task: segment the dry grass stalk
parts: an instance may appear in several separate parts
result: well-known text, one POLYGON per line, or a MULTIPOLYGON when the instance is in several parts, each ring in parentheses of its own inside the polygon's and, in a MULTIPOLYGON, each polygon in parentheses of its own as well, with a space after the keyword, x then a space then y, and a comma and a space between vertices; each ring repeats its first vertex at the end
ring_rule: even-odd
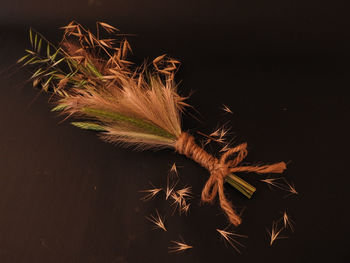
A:
POLYGON ((152 215, 149 216, 151 217, 146 217, 146 219, 147 219, 154 224, 154 229, 161 229, 165 231, 167 231, 166 227, 165 226, 164 221, 165 219, 160 216, 158 210, 156 210, 156 216, 152 215))
POLYGON ((286 191, 290 192, 291 193, 286 196, 292 195, 295 194, 293 195, 298 195, 298 192, 297 192, 295 187, 293 183, 289 183, 286 181, 287 186, 286 191))
POLYGON ((225 136, 228 134, 229 130, 230 129, 227 129, 223 127, 222 127, 220 131, 220 134, 219 139, 222 140, 223 143, 225 140, 225 136))
POLYGON ((242 244, 233 237, 247 238, 247 236, 245 235, 235 234, 237 233, 226 231, 227 230, 216 229, 220 234, 223 239, 230 245, 239 253, 241 253, 238 247, 238 246, 243 247, 245 246, 242 244))
POLYGON ((298 193, 293 183, 289 183, 285 178, 280 177, 278 178, 268 178, 260 180, 261 181, 266 183, 269 187, 271 190, 271 186, 275 187, 282 190, 289 192, 285 197, 287 197, 294 194, 295 195, 299 194, 298 193), (281 182, 282 181, 284 182, 281 182))
MULTIPOLYGON (((220 137, 221 136, 215 137, 217 136, 212 136, 213 133, 209 135, 206 134, 199 131, 197 131, 197 133, 207 138, 204 144, 205 145, 209 144, 212 141, 216 142, 220 144, 225 143, 225 142, 224 138, 220 137)), ((216 134, 216 130, 214 133, 216 134)), ((220 132, 221 134, 221 131, 220 132)))
POLYGON ((270 237, 270 245, 271 247, 276 240, 281 239, 288 238, 286 237, 280 236, 281 233, 284 228, 283 226, 281 227, 279 227, 277 222, 273 221, 271 229, 271 231, 270 231, 267 229, 266 229, 270 237))
POLYGON ((232 110, 227 106, 223 104, 222 110, 228 113, 233 114, 232 110))
POLYGON ((181 210, 180 214, 184 213, 186 216, 188 214, 190 206, 190 203, 183 202, 181 209, 181 210))
POLYGON ((220 152, 225 152, 229 150, 230 148, 229 144, 224 145, 221 149, 220 152))
POLYGON ((179 212, 181 215, 181 209, 183 204, 183 200, 176 192, 172 192, 170 196, 173 200, 172 206, 173 204, 175 207, 174 211, 173 209, 173 215, 177 209, 178 208, 179 208, 179 212))
POLYGON ((288 228, 293 232, 294 232, 294 228, 292 219, 290 219, 290 218, 286 211, 284 211, 283 216, 283 220, 284 228, 288 229, 286 228, 288 228))
POLYGON ((139 200, 145 201, 148 201, 154 198, 159 192, 163 190, 162 188, 157 188, 151 183, 150 183, 153 188, 152 189, 142 190, 140 192, 148 193, 139 200))
POLYGON ((168 199, 172 194, 176 186, 178 181, 175 181, 171 180, 170 176, 167 176, 167 183, 165 191, 165 199, 168 200, 168 199))
POLYGON ((187 214, 189 210, 190 204, 187 199, 190 198, 191 198, 191 187, 185 187, 185 188, 175 191, 172 192, 171 197, 174 201, 172 205, 175 205, 174 213, 178 208, 180 216, 183 213, 187 215, 187 214))
POLYGON ((176 174, 178 174, 177 169, 177 167, 175 163, 173 163, 172 168, 171 166, 170 172, 172 172, 176 174))
POLYGON ((224 137, 228 134, 229 130, 223 126, 221 127, 220 127, 213 132, 208 135, 204 133, 197 131, 197 133, 207 138, 205 142, 204 141, 204 145, 206 145, 212 141, 216 142, 220 144, 222 144, 226 143, 226 138, 224 137))
POLYGON ((216 130, 208 135, 210 137, 219 137, 220 132, 220 128, 216 130))
POLYGON ((179 176, 176 164, 174 162, 173 165, 172 165, 170 170, 169 171, 169 177, 174 180, 174 179, 178 179, 179 177, 179 176))
POLYGON ((191 198, 192 196, 192 187, 184 187, 184 188, 177 190, 176 193, 182 198, 191 198))
POLYGON ((277 181, 282 178, 269 178, 265 179, 259 180, 267 184, 270 189, 271 189, 271 186, 275 187, 279 189, 284 190, 285 188, 282 183, 277 182, 277 181))
POLYGON ((169 253, 178 253, 183 252, 189 249, 191 249, 194 247, 192 246, 187 244, 183 241, 179 242, 181 241, 171 241, 171 242, 173 245, 169 247, 169 253))

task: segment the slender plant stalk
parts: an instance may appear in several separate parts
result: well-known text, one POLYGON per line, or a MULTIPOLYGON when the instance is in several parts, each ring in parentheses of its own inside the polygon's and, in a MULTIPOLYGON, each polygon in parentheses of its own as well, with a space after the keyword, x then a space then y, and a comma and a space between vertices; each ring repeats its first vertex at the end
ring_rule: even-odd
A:
POLYGON ((226 175, 225 181, 235 188, 243 194, 250 199, 256 190, 256 188, 245 181, 232 173, 227 176, 226 175))

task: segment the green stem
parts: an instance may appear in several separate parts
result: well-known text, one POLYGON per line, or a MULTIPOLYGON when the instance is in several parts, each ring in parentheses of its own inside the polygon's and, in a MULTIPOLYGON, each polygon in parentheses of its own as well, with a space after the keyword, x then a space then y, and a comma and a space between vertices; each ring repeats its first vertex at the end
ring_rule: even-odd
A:
POLYGON ((231 173, 225 177, 225 181, 235 188, 243 194, 250 199, 256 190, 256 188, 245 181, 237 176, 231 173))

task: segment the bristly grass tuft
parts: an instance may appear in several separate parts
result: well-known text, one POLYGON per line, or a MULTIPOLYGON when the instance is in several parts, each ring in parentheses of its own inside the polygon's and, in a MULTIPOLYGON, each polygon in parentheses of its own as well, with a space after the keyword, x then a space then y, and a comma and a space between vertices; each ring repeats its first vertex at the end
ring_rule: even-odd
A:
POLYGON ((24 66, 31 66, 34 70, 31 78, 34 86, 41 85, 41 89, 54 95, 56 105, 51 111, 58 111, 62 114, 80 119, 72 124, 80 128, 104 132, 101 138, 109 142, 127 145, 135 145, 142 149, 151 148, 172 147, 181 133, 181 114, 187 105, 184 101, 186 97, 181 97, 177 92, 177 87, 174 81, 174 73, 179 62, 164 55, 154 58, 152 70, 146 63, 139 67, 127 60, 128 53, 132 51, 129 43, 125 37, 118 35, 118 29, 104 22, 96 22, 96 35, 77 22, 73 21, 63 28, 64 32, 62 40, 58 46, 51 43, 42 35, 31 28, 29 31, 30 49, 26 49, 26 54, 17 61, 24 66), (118 38, 110 38, 111 34, 118 38))

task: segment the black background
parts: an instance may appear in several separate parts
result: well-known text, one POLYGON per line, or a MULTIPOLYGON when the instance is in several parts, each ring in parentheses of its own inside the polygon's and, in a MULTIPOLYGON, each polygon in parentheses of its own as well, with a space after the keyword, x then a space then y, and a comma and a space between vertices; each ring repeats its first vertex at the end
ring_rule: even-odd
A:
POLYGON ((349 87, 349 25, 348 8, 339 1, 189 1, 81 0, 69 1, 14 0, 2 1, 0 12, 0 59, 1 63, 0 132, 0 262, 230 262, 346 262, 349 232, 348 209, 348 138, 349 105, 346 91, 349 87), (137 34, 129 39, 134 50, 133 59, 139 61, 166 53, 182 61, 177 77, 182 94, 194 93, 188 101, 201 113, 200 121, 184 115, 184 130, 210 132, 218 125, 228 121, 237 143, 247 141, 249 148, 248 162, 262 162, 290 161, 285 176, 295 183, 299 196, 284 198, 285 192, 269 190, 254 174, 242 175, 259 189, 252 199, 248 200, 227 185, 226 194, 243 213, 243 224, 235 231, 249 236, 240 255, 221 240, 215 229, 227 227, 227 222, 217 205, 200 205, 200 193, 208 172, 191 161, 168 150, 139 152, 119 148, 102 142, 92 133, 75 128, 51 112, 47 95, 40 95, 24 81, 31 75, 23 69, 8 68, 23 54, 24 48, 29 46, 28 30, 31 25, 54 42, 60 40, 61 32, 58 27, 68 24, 73 18, 91 29, 97 20, 108 22, 126 33, 137 34), (162 195, 153 201, 144 203, 139 200, 142 195, 139 191, 148 187, 149 181, 158 186, 165 186, 167 173, 174 161, 179 167, 180 185, 192 185, 194 196, 189 216, 171 215, 171 208, 162 195), (266 229, 286 208, 296 225, 295 233, 285 232, 288 239, 279 240, 270 248, 266 229), (167 216, 168 232, 156 231, 145 218, 156 209, 167 216), (180 255, 168 254, 169 240, 177 240, 180 235, 195 248, 180 255), (220 109, 223 103, 232 108, 233 115, 224 114, 220 109))

